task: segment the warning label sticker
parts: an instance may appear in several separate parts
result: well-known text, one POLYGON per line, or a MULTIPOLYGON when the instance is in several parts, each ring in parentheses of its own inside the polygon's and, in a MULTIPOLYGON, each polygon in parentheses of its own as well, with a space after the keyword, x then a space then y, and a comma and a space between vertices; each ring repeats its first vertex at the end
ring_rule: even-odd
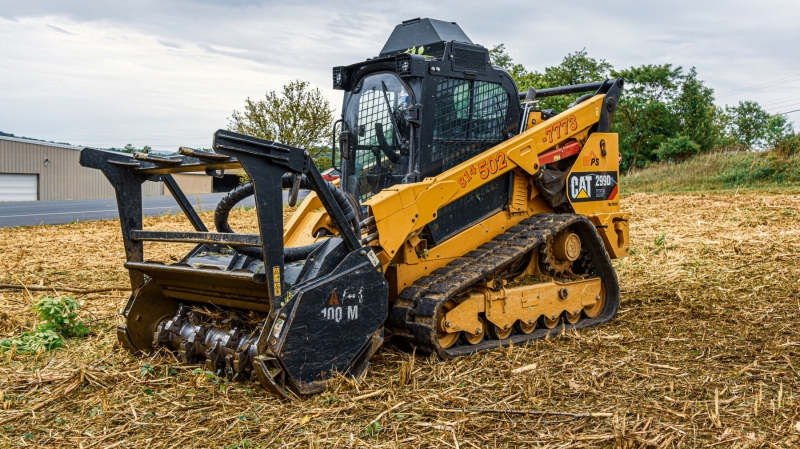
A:
POLYGON ((615 199, 618 192, 618 176, 617 172, 593 172, 589 173, 575 173, 570 175, 567 182, 567 187, 570 200, 574 202, 602 201, 615 199))

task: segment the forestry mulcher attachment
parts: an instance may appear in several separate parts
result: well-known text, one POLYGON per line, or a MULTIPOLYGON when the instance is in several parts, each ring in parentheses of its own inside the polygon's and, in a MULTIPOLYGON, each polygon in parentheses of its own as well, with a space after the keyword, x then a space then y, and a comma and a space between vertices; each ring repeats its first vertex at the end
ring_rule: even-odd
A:
POLYGON ((397 26, 378 57, 333 69, 333 88, 344 91, 343 116, 333 125, 334 163, 341 171, 340 184, 325 181, 306 150, 221 130, 214 134, 213 153, 182 148, 179 156, 129 155, 91 149, 82 150, 81 165, 101 170, 115 187, 133 293, 123 311, 127 323, 118 327, 119 342, 134 354, 165 348, 187 363, 200 363, 213 372, 256 381, 281 398, 320 392, 334 372, 358 376, 364 372, 371 357, 388 337, 397 346, 447 359, 509 344, 519 344, 569 329, 593 326, 610 320, 618 309, 619 284, 610 259, 629 255, 629 214, 620 211, 618 135, 609 131, 622 88, 622 79, 519 93, 509 73, 491 64, 487 49, 472 42, 455 23, 419 18, 397 26), (170 174, 200 171, 214 177, 229 169, 244 169, 251 180, 228 193, 216 208, 213 231, 199 218, 170 174), (161 181, 170 189, 195 231, 191 232, 142 230, 142 185, 146 181, 161 181), (178 263, 146 261, 142 242, 181 242, 196 245, 178 263), (235 233, 228 223, 228 213, 241 199, 253 195, 258 234, 235 233), (540 110, 539 98, 584 93, 563 111, 540 110), (311 190, 285 225, 283 221, 283 188, 296 200, 298 188, 311 190))

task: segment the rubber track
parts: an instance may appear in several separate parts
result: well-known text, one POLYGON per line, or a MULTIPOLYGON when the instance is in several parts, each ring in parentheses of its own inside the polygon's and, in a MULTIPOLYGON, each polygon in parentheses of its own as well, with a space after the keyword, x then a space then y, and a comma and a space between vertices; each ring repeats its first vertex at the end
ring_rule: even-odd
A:
POLYGON ((401 345, 416 348, 417 353, 435 353, 444 358, 459 356, 514 343, 519 344, 557 334, 562 331, 562 325, 552 329, 538 329, 530 334, 514 334, 509 338, 501 340, 485 338, 481 343, 474 345, 460 343, 447 349, 441 347, 436 336, 436 318, 444 303, 513 261, 531 251, 568 226, 580 237, 594 268, 594 274, 602 279, 605 290, 606 300, 604 308, 596 318, 583 318, 575 324, 565 324, 567 329, 591 327, 611 320, 617 312, 619 301, 619 283, 610 258, 593 224, 585 216, 574 214, 539 214, 525 220, 460 258, 422 278, 400 292, 389 314, 388 326, 392 334, 392 339, 401 345))

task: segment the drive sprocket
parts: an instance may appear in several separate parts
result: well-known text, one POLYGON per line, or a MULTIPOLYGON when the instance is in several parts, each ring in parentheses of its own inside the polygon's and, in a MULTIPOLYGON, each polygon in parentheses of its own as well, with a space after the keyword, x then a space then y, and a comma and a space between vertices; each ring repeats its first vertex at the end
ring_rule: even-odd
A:
POLYGON ((569 276, 574 276, 575 274, 572 269, 574 262, 580 259, 583 253, 580 238, 568 228, 561 231, 557 234, 548 238, 546 242, 540 248, 540 263, 541 271, 545 274, 552 277, 569 276))

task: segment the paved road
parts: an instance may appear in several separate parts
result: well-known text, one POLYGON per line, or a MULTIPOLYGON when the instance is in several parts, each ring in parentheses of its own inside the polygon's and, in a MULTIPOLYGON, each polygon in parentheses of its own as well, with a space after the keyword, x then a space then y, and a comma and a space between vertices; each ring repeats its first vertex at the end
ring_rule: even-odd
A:
MULTIPOLYGON (((27 226, 43 224, 59 224, 80 221, 87 221, 119 218, 115 198, 106 199, 47 201, 23 202, 0 202, 0 227, 27 226)), ((167 213, 183 213, 171 194, 163 196, 147 196, 143 198, 143 214, 149 216, 167 213)), ((212 193, 214 194, 186 195, 196 210, 213 210, 225 193, 212 193)), ((249 197, 238 204, 242 206, 254 206, 253 198, 249 197)), ((307 195, 308 191, 300 191, 298 196, 301 200, 307 195)), ((287 191, 283 190, 283 203, 287 202, 287 191)))

